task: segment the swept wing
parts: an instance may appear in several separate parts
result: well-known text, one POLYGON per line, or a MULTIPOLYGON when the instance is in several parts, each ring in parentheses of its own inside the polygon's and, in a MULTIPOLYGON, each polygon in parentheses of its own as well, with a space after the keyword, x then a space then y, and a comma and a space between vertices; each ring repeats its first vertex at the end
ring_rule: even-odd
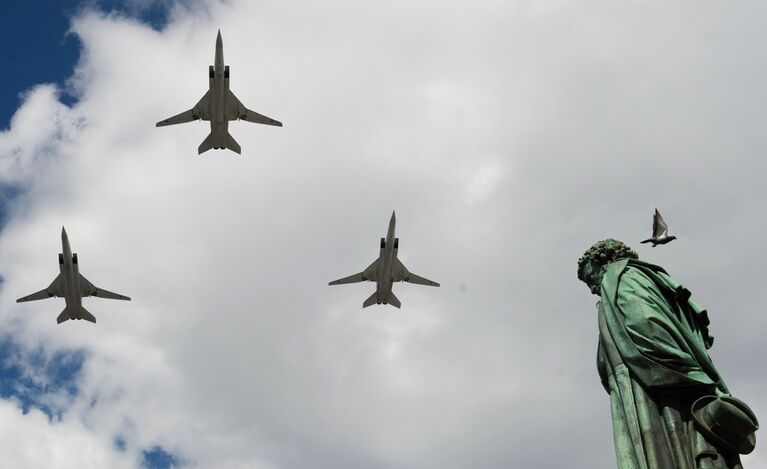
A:
POLYGON ((438 287, 440 286, 440 284, 412 273, 406 268, 398 258, 395 258, 395 262, 392 270, 393 281, 403 281, 415 284, 438 287))
POLYGON ((126 296, 108 291, 95 286, 90 282, 80 273, 79 279, 80 289, 80 293, 81 297, 94 296, 102 298, 122 300, 130 300, 130 298, 126 296))
POLYGON ((56 296, 59 297, 64 297, 63 288, 63 281, 60 273, 47 288, 37 292, 21 298, 17 299, 18 303, 45 299, 56 296))
POLYGON ((378 281, 378 265, 380 258, 374 261, 371 265, 362 272, 343 278, 330 282, 329 285, 335 285, 352 283, 356 283, 366 281, 378 281))
POLYGON ((227 103, 228 120, 235 120, 239 119, 251 122, 282 127, 282 123, 273 119, 246 108, 233 93, 229 89, 227 98, 228 102, 227 103))
POLYGON ((209 90, 192 109, 183 112, 177 115, 159 122, 155 125, 158 127, 183 123, 189 122, 200 119, 205 120, 210 120, 210 102, 211 90, 209 90))

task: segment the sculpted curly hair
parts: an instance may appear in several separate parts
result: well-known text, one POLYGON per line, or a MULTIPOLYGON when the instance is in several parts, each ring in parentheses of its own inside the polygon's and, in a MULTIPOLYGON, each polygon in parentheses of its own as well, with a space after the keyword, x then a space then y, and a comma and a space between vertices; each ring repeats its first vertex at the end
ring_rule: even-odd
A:
POLYGON ((624 258, 638 259, 638 254, 624 243, 612 238, 600 241, 591 246, 578 261, 578 278, 583 281, 585 280, 582 276, 583 269, 587 263, 594 262, 601 266, 603 272, 611 262, 624 258))

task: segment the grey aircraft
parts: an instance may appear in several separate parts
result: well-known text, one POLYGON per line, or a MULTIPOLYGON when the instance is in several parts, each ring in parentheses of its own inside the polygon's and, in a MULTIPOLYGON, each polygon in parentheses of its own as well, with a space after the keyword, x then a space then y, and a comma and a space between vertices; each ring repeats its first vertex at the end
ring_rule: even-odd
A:
POLYGON ((118 294, 96 287, 85 278, 79 271, 78 257, 76 253, 72 253, 66 231, 62 226, 62 235, 63 253, 59 254, 59 263, 60 273, 47 288, 27 296, 17 299, 17 303, 45 299, 52 297, 64 297, 66 306, 57 319, 58 324, 70 319, 85 320, 96 323, 96 318, 82 306, 82 297, 93 296, 110 299, 130 300, 129 297, 118 294))
POLYGON ((228 122, 239 119, 251 122, 282 127, 282 123, 246 108, 230 90, 229 81, 230 72, 229 67, 224 65, 222 37, 219 30, 216 42, 215 65, 209 66, 209 89, 196 105, 191 109, 157 123, 157 127, 183 123, 198 120, 210 121, 211 132, 198 148, 198 155, 211 149, 229 149, 239 154, 241 153, 241 147, 228 132, 228 122))
POLYGON ((376 304, 390 304, 400 309, 401 304, 397 297, 392 293, 393 282, 403 281, 416 284, 439 287, 439 283, 437 283, 409 272, 408 270, 397 257, 399 239, 395 237, 395 213, 393 212, 390 220, 387 237, 380 240, 380 248, 379 257, 368 267, 364 271, 329 283, 331 285, 354 283, 366 281, 376 281, 377 289, 363 304, 363 308, 376 304))

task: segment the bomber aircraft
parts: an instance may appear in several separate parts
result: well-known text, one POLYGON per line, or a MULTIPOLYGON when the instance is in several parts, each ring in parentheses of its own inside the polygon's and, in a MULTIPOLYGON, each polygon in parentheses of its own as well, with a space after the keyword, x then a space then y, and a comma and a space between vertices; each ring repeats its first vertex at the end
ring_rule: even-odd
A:
POLYGON ((63 251, 59 256, 59 263, 60 273, 47 288, 27 296, 17 299, 17 303, 45 299, 52 297, 64 297, 66 306, 57 319, 58 324, 71 319, 84 320, 96 323, 96 318, 82 306, 82 297, 93 296, 110 299, 130 300, 129 297, 111 292, 94 286, 79 271, 78 257, 76 253, 72 253, 66 231, 62 226, 62 237, 63 251))
POLYGON ((282 127, 282 123, 246 108, 231 91, 229 85, 230 67, 224 65, 222 37, 219 30, 216 42, 215 65, 209 66, 209 89, 196 105, 191 109, 157 123, 157 127, 190 122, 196 120, 210 121, 211 132, 198 148, 198 155, 211 149, 229 149, 239 154, 241 153, 241 147, 228 132, 228 121, 240 119, 251 122, 282 127))
POLYGON ((409 272, 397 257, 399 239, 395 237, 395 213, 393 212, 390 221, 386 239, 381 237, 379 257, 368 267, 364 271, 329 283, 329 285, 335 285, 368 281, 375 281, 378 289, 363 303, 363 308, 376 304, 390 304, 398 308, 402 307, 401 303, 392 291, 393 283, 403 281, 416 284, 439 287, 439 283, 432 281, 409 272))

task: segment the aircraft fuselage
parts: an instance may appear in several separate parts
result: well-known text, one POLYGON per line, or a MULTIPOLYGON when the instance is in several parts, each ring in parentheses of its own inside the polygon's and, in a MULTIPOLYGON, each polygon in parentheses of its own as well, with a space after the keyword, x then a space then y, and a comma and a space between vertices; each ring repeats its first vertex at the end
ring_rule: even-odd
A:
POLYGON ((64 296, 66 307, 70 314, 75 313, 75 317, 70 317, 74 320, 77 316, 82 306, 82 298, 80 294, 79 275, 79 267, 76 255, 72 253, 68 238, 66 231, 62 228, 62 254, 60 255, 59 264, 64 286, 64 296))
POLYGON ((210 70, 209 86, 212 94, 210 114, 212 118, 210 122, 213 149, 219 149, 226 148, 226 144, 228 132, 227 97, 229 89, 229 84, 228 67, 224 65, 223 44, 221 36, 219 32, 216 42, 215 60, 213 65, 210 70))
POLYGON ((376 283, 377 293, 377 301, 381 303, 386 303, 388 297, 392 290, 393 284, 393 277, 392 270, 397 254, 398 247, 395 236, 395 229, 396 219, 393 213, 389 225, 383 248, 380 253, 381 261, 379 265, 378 279, 376 283))

